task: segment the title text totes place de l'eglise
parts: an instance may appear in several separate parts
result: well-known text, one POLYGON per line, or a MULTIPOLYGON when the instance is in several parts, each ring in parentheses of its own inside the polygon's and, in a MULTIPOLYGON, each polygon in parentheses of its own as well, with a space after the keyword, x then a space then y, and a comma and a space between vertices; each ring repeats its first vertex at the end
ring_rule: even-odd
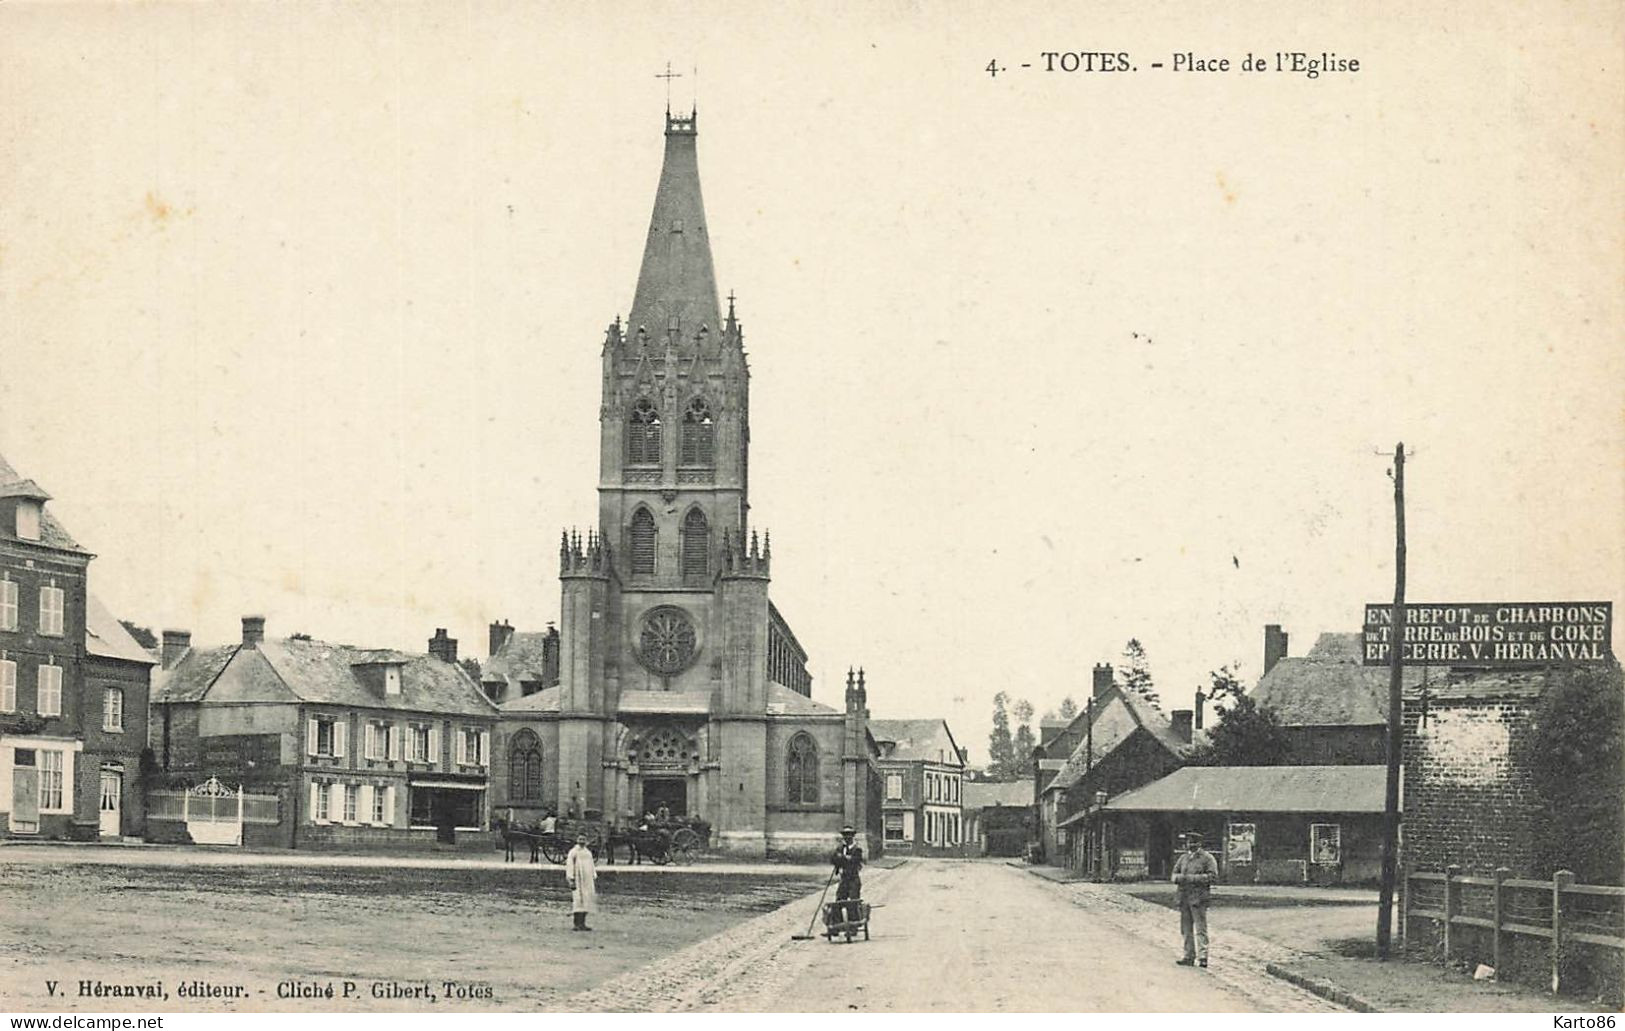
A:
MULTIPOLYGON (((1612 608, 1611 602, 1406 604, 1401 661, 1407 665, 1436 665, 1474 667, 1508 667, 1605 663, 1610 655, 1612 608)), ((1392 636, 1392 605, 1374 602, 1365 606, 1363 664, 1384 666, 1390 662, 1389 644, 1392 636)))

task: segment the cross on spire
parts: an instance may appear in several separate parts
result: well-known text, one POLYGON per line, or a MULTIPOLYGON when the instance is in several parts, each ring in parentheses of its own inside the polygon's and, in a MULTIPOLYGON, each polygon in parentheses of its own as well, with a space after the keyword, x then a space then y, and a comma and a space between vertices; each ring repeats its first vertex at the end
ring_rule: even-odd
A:
POLYGON ((676 73, 672 71, 671 62, 666 62, 666 69, 664 73, 658 73, 654 76, 665 80, 666 88, 666 106, 668 114, 670 113, 671 97, 671 80, 678 77, 681 77, 681 73, 676 73))

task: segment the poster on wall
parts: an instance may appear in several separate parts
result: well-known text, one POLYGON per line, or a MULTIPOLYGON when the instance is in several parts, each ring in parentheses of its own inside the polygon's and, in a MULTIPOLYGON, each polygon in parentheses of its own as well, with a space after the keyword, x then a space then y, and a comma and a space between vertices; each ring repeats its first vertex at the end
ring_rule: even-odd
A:
POLYGON ((1226 856, 1228 862, 1234 864, 1254 863, 1255 825, 1250 823, 1237 823, 1228 825, 1227 833, 1226 856))

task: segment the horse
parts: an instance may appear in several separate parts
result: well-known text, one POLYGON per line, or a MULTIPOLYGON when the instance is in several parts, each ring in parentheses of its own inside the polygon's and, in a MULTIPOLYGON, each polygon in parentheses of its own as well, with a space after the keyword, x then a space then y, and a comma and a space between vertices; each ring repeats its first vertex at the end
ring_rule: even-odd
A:
POLYGON ((527 826, 515 824, 503 816, 497 816, 494 822, 503 839, 505 854, 505 862, 513 862, 515 857, 515 840, 522 840, 528 845, 530 854, 529 861, 534 864, 540 862, 540 838, 539 831, 527 826))

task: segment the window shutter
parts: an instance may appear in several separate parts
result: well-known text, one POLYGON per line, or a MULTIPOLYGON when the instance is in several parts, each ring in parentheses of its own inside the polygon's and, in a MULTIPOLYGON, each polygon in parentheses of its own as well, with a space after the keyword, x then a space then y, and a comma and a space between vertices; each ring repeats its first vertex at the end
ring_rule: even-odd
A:
POLYGON ((387 729, 387 759, 393 761, 400 759, 400 728, 398 724, 390 723, 387 729))
POLYGON ((359 788, 359 796, 357 808, 357 821, 364 824, 371 824, 373 817, 373 797, 374 787, 369 784, 362 784, 359 788))
POLYGON ((384 817, 386 825, 393 826, 395 822, 395 790, 394 785, 383 787, 384 797, 384 817))
POLYGON ((346 754, 346 749, 348 733, 348 720, 340 719, 334 723, 333 752, 335 758, 344 758, 346 754))
POLYGON ((313 781, 310 785, 309 798, 309 817, 312 822, 316 822, 319 806, 319 801, 318 796, 322 786, 313 781))
POLYGON ((481 730, 479 737, 479 764, 487 767, 491 766, 490 740, 490 732, 481 730))
POLYGON ((632 518, 630 530, 631 560, 631 572, 635 574, 653 574, 656 570, 657 540, 657 530, 654 518, 647 508, 639 508, 632 518))
POLYGON ((344 813, 344 786, 338 783, 328 785, 328 809, 330 822, 338 823, 342 822, 344 813))
POLYGON ((314 717, 307 719, 307 754, 313 757, 318 754, 318 725, 316 719, 314 717))
POLYGON ((440 727, 438 722, 430 725, 429 734, 429 754, 424 757, 425 761, 433 765, 438 766, 441 760, 440 733, 440 727))
POLYGON ((464 765, 468 762, 467 749, 467 732, 465 728, 458 728, 455 734, 456 747, 455 747, 456 761, 458 765, 464 765))

